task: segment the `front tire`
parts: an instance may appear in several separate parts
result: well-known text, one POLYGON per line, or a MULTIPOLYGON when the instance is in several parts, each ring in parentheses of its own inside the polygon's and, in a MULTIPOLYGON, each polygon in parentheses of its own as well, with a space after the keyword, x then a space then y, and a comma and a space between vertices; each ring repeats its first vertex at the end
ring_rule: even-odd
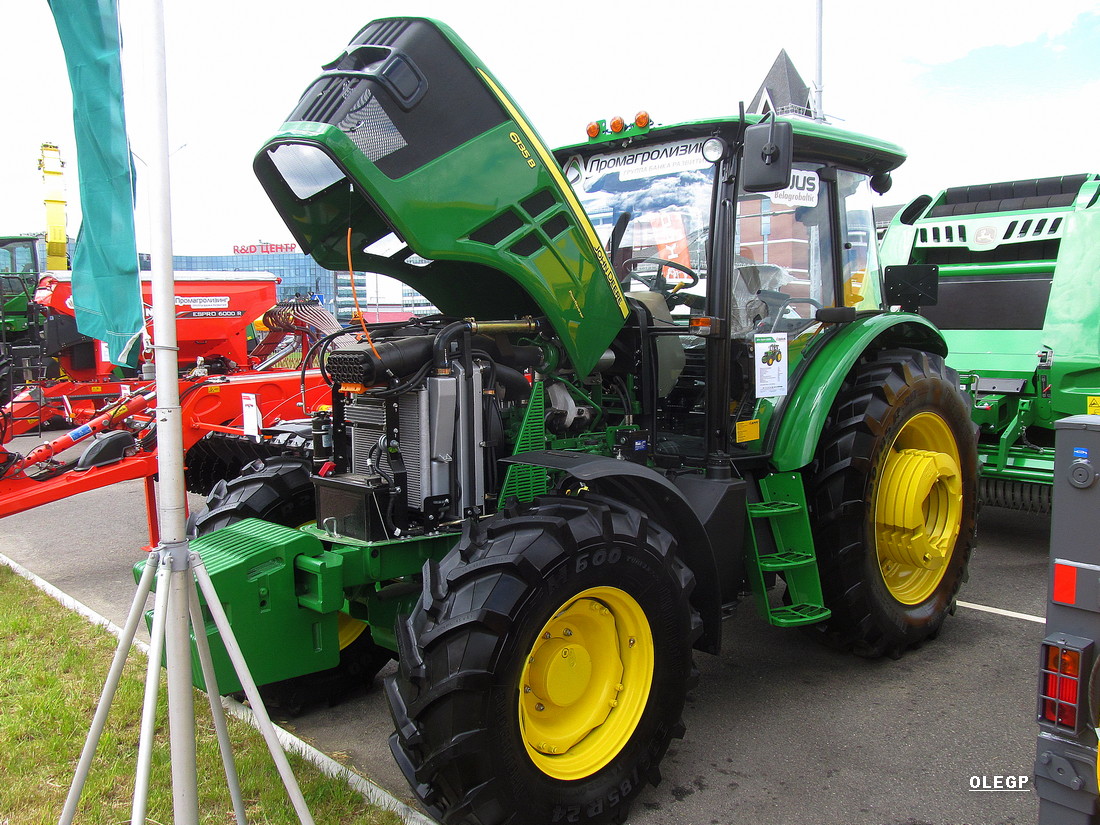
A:
POLYGON ((396 727, 390 747, 418 796, 443 823, 478 823, 621 822, 645 782, 659 782, 659 764, 672 738, 682 736, 681 711, 694 675, 691 650, 702 624, 689 601, 695 578, 675 555, 675 538, 639 511, 610 499, 590 495, 584 498, 543 498, 469 529, 442 562, 425 564, 424 594, 411 616, 397 624, 400 670, 385 683, 396 727))
POLYGON ((977 503, 977 464, 975 435, 967 404, 957 386, 957 376, 938 356, 914 350, 900 349, 866 354, 847 377, 830 412, 809 484, 815 540, 826 606, 833 611, 830 619, 811 629, 826 643, 864 656, 899 655, 907 648, 937 635, 964 579, 975 538, 977 503))

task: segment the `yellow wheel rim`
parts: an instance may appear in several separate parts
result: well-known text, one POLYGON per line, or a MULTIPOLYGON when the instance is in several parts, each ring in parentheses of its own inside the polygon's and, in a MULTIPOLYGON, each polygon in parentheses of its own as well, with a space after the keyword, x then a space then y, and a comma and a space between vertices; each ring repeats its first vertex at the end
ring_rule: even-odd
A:
POLYGON ((590 776, 612 761, 631 739, 647 704, 654 672, 653 637, 644 611, 631 595, 615 587, 597 587, 583 591, 566 602, 544 626, 529 653, 520 678, 518 711, 521 736, 529 757, 544 774, 557 779, 574 780, 590 776))
POLYGON ((366 630, 368 626, 366 622, 351 617, 344 613, 339 613, 337 617, 338 621, 338 633, 339 649, 344 650, 350 645, 357 640, 362 633, 366 630))
POLYGON ((882 466, 874 503, 874 525, 877 557, 885 584, 895 599, 909 605, 919 604, 933 594, 945 574, 960 528, 963 510, 962 476, 958 446, 947 423, 934 412, 918 413, 906 422, 892 444, 882 466))

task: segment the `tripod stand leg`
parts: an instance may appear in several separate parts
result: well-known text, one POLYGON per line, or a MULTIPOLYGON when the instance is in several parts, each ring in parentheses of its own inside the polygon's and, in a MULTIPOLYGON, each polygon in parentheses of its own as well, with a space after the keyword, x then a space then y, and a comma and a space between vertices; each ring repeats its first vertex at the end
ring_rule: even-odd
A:
POLYGON ((149 655, 148 659, 142 718, 140 733, 131 821, 137 823, 145 822, 147 805, 157 698, 165 638, 165 630, 168 606, 170 566, 163 557, 157 573, 158 583, 156 590, 149 655))
POLYGON ((58 825, 71 825, 99 741, 132 643, 150 591, 150 587, 161 557, 155 552, 150 554, 141 578, 137 586, 131 608, 121 634, 112 663, 105 681, 103 691, 90 727, 58 825))
POLYGON ((217 594, 205 565, 197 553, 191 553, 191 564, 209 610, 252 708, 257 724, 267 743, 269 751, 282 779, 287 792, 302 825, 315 825, 313 820, 258 691, 217 594))
POLYGON ((190 595, 189 604, 191 625, 195 629, 194 636, 218 741, 230 793, 233 803, 237 825, 247 825, 246 813, 238 775, 232 752, 225 712, 221 703, 217 682, 198 598, 196 586, 192 586, 189 591, 190 595))
POLYGON ((189 605, 194 583, 190 563, 190 553, 186 542, 166 543, 171 571, 168 607, 168 622, 165 629, 168 713, 174 821, 175 825, 199 825, 196 748, 196 726, 191 667, 189 605))

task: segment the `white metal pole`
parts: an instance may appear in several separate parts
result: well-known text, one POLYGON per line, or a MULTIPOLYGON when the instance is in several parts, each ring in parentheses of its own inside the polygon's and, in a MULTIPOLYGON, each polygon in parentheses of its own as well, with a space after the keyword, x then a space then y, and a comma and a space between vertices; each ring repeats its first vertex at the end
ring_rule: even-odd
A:
POLYGON ((192 586, 188 551, 185 533, 186 505, 183 458, 182 417, 179 400, 177 338, 176 334, 171 219, 165 35, 163 0, 154 0, 151 5, 150 59, 154 144, 150 167, 152 190, 152 304, 155 374, 157 391, 158 507, 164 562, 171 571, 170 620, 165 630, 167 651, 169 731, 175 825, 198 825, 194 703, 191 685, 187 588, 192 586))
POLYGON ((183 475, 182 420, 179 403, 178 352, 176 331, 170 189, 163 0, 155 0, 152 4, 151 68, 153 105, 155 109, 154 128, 155 148, 149 166, 153 197, 151 205, 152 231, 151 269, 155 375, 157 391, 156 407, 159 486, 158 503, 161 535, 165 544, 183 541, 185 537, 186 503, 183 475))
POLYGON ((229 790, 234 809, 237 825, 247 825, 247 814, 235 762, 224 708, 222 704, 210 648, 196 586, 192 580, 189 590, 189 605, 191 626, 194 630, 196 648, 202 672, 229 790))
POLYGON ((168 620, 165 631, 169 734, 173 799, 174 824, 179 825, 198 825, 199 819, 197 780, 196 731, 194 696, 192 684, 189 609, 189 591, 195 587, 186 542, 172 546, 167 563, 171 568, 169 581, 168 620))
POLYGON ((156 722, 155 716, 160 681, 161 661, 164 648, 165 630, 168 605, 170 568, 163 556, 156 574, 157 582, 149 649, 141 726, 140 730, 131 821, 138 823, 145 822, 150 783, 153 740, 156 722))
POLYGON ((822 104, 823 76, 823 0, 816 0, 816 72, 814 96, 815 100, 815 119, 821 122, 825 120, 822 104))

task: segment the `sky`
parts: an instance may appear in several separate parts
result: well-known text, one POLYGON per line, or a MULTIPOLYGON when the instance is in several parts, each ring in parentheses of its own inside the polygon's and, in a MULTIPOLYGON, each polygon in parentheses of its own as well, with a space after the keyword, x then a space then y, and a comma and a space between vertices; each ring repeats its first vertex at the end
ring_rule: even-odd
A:
MULTIPOLYGON (((449 24, 493 71, 551 147, 581 141, 588 121, 648 110, 658 124, 735 114, 740 100, 750 102, 781 48, 786 50, 805 81, 812 86, 817 73, 815 0, 769 3, 729 0, 600 4, 567 0, 537 6, 492 0, 449 2, 233 0, 165 0, 173 252, 177 254, 226 254, 236 245, 293 242, 251 171, 252 157, 278 128, 312 79, 369 19, 391 16, 430 16, 449 24)), ((926 0, 917 4, 876 0, 823 0, 822 98, 827 119, 837 126, 900 144, 909 155, 880 204, 896 204, 955 185, 1100 171, 1096 138, 1100 127, 1100 0, 926 0)), ((69 235, 76 236, 80 211, 70 92, 58 35, 46 0, 19 0, 4 6, 5 49, 0 50, 0 84, 9 103, 0 139, 0 235, 45 231, 44 185, 37 167, 42 142, 57 143, 65 163, 69 235)), ((139 179, 136 210, 139 251, 149 251, 152 198, 144 163, 152 157, 154 104, 150 87, 149 0, 119 0, 124 42, 123 55, 127 125, 139 179)))

